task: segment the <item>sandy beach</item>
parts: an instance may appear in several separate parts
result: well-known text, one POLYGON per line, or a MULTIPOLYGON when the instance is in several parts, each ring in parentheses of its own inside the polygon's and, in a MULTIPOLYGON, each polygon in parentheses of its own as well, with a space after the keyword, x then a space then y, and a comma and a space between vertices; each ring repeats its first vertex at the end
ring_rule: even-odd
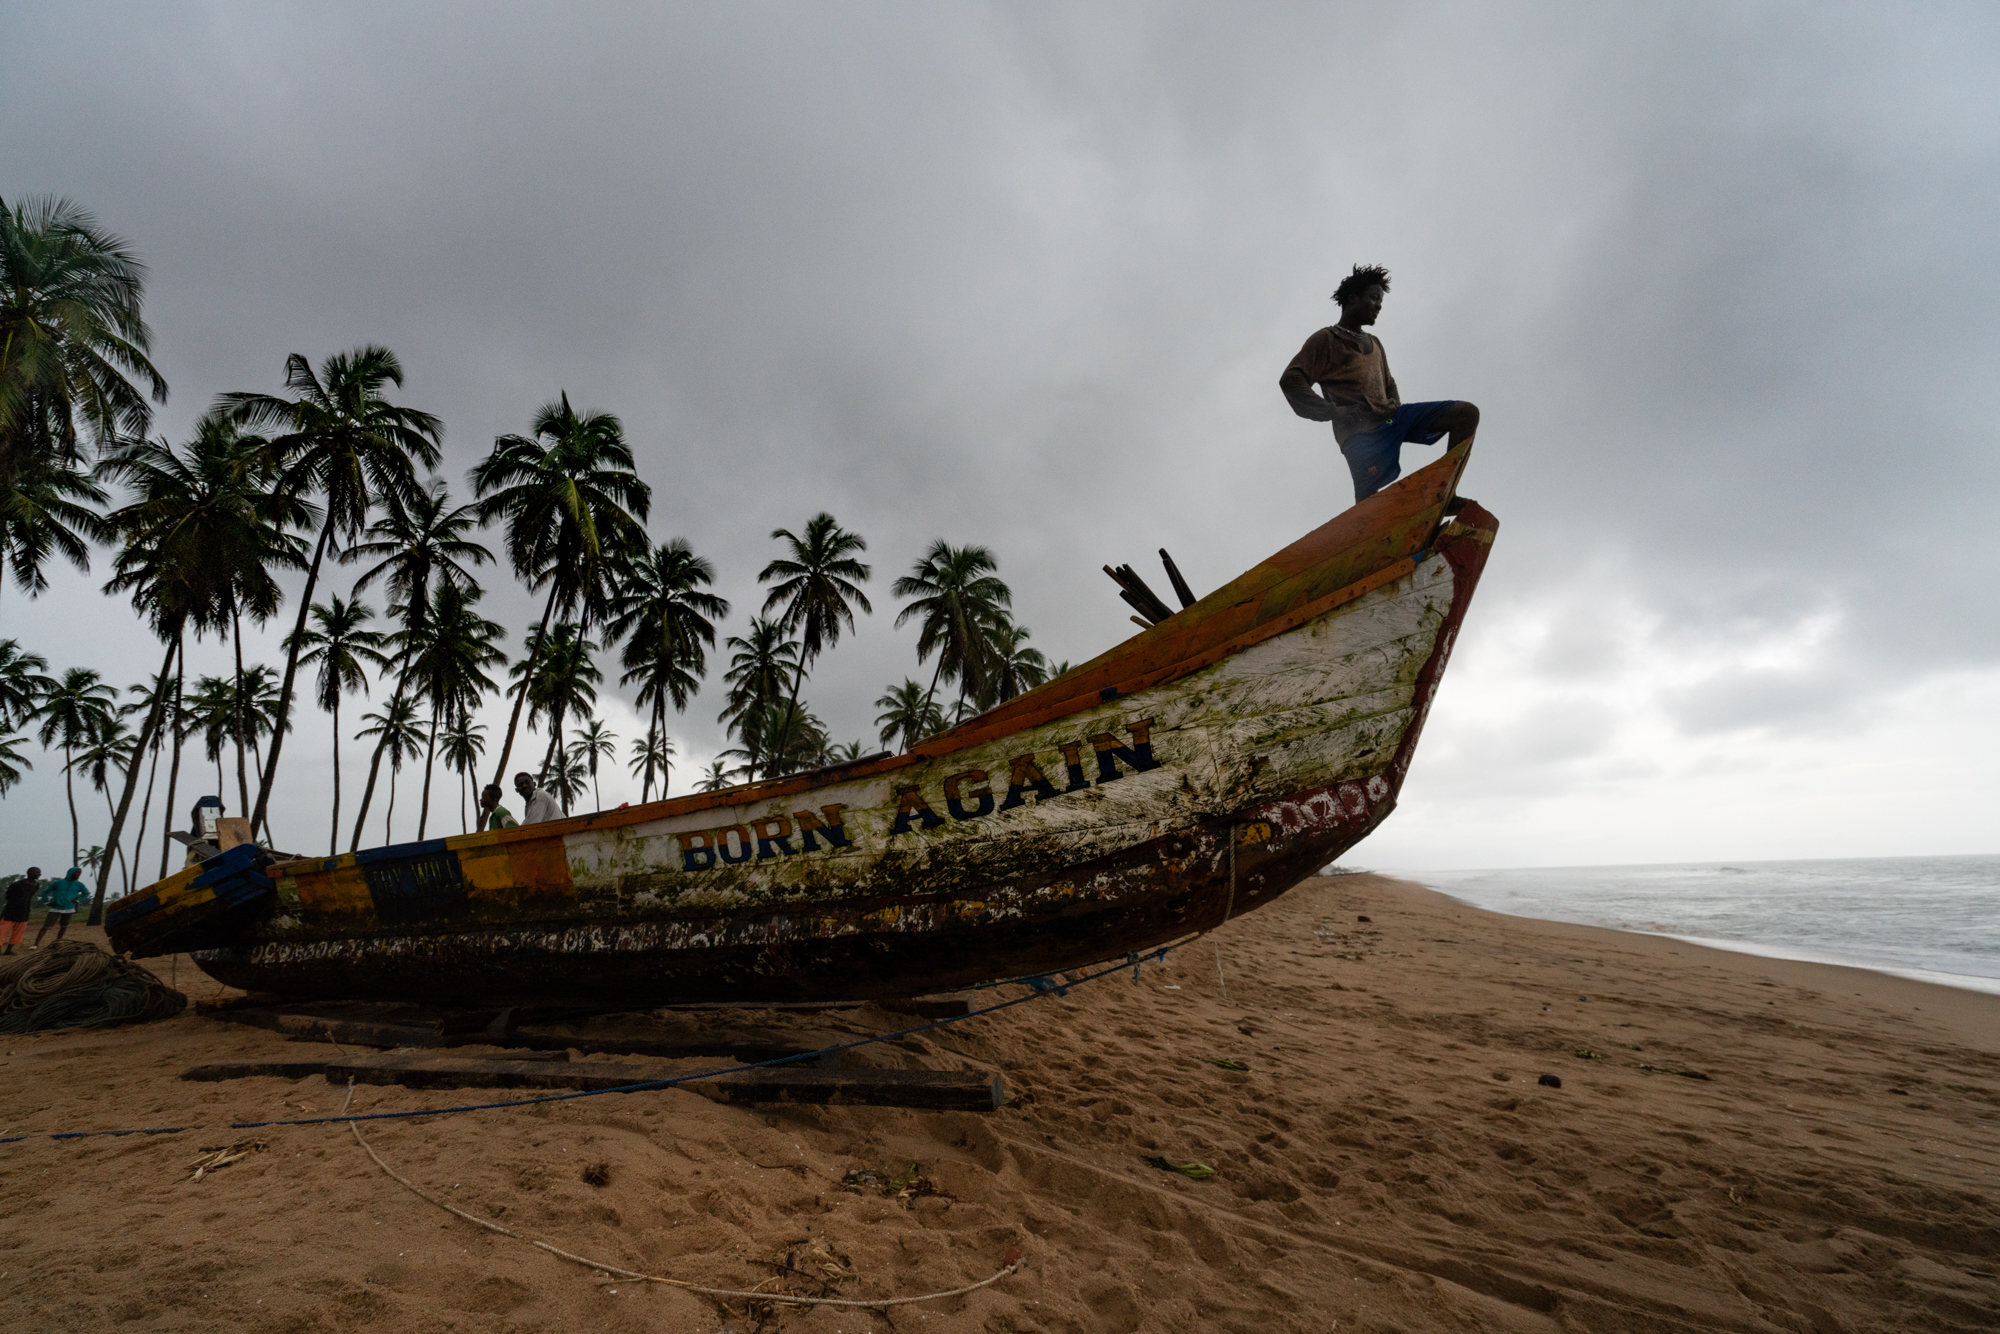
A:
MULTIPOLYGON (((291 1331, 1086 1331, 1987 1331, 2000 1327, 2000 998, 1827 965, 1776 961, 1637 935, 1500 916, 1382 876, 1318 878, 1159 964, 855 1056, 863 1064, 1001 1070, 1018 1102, 989 1115, 856 1107, 732 1106, 683 1089, 364 1126, 382 1160, 426 1190, 528 1236, 605 1263, 717 1287, 876 1297, 948 1290, 991 1277, 1017 1249, 1022 1269, 975 1294, 881 1312, 726 1301, 600 1274, 444 1214, 395 1183, 337 1126, 228 1131, 224 1122, 333 1113, 346 1093, 319 1079, 182 1083, 179 1072, 202 1061, 299 1057, 281 1036, 188 1013, 147 1027, 0 1039, 0 1121, 5 1134, 205 1123, 179 1136, 13 1142, 0 1159, 0 1288, 12 1328, 291 1331), (235 1144, 261 1149, 193 1181, 203 1152, 235 1144), (1148 1161, 1213 1168, 1198 1181, 1148 1161)), ((784 1019, 796 1037, 837 1040, 910 1022, 875 1008, 784 1019)), ((375 1087, 356 1090, 356 1111, 415 1109, 507 1096, 375 1087)), ((195 1000, 219 993, 185 961, 155 960, 195 1000)))

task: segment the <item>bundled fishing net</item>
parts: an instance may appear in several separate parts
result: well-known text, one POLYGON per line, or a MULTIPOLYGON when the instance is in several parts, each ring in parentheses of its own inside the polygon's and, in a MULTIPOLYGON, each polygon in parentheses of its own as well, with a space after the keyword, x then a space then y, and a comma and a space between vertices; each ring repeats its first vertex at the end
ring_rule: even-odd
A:
POLYGON ((113 955, 88 942, 58 941, 47 948, 0 960, 0 1034, 14 1034, 73 1027, 103 1027, 170 1017, 188 1004, 185 996, 162 983, 144 967, 113 955))

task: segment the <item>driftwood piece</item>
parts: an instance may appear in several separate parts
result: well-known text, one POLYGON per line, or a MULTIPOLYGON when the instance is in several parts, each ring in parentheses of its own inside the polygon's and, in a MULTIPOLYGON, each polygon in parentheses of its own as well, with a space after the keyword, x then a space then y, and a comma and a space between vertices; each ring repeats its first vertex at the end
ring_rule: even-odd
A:
POLYGON ((183 1072, 180 1078, 185 1081, 212 1082, 251 1077, 272 1077, 295 1080, 321 1074, 327 1063, 324 1058, 307 1061, 246 1061, 222 1062, 198 1065, 183 1072))
MULTIPOLYGON (((593 1061, 573 1062, 559 1058, 521 1059, 470 1057, 406 1049, 372 1056, 337 1056, 310 1061, 262 1061, 222 1062, 193 1067, 181 1075, 187 1081, 217 1081, 258 1076, 297 1079, 320 1073, 330 1083, 394 1084, 421 1089, 484 1088, 602 1090, 669 1079, 681 1072, 657 1063, 593 1061)), ((736 1103, 796 1102, 896 1106, 917 1109, 991 1111, 1000 1107, 1006 1093, 1003 1075, 990 1072, 832 1068, 800 1065, 770 1068, 691 1081, 685 1086, 716 1099, 736 1103)))
POLYGON ((1005 1097, 1005 1078, 996 1072, 912 1070, 829 1069, 800 1067, 778 1067, 719 1078, 692 1086, 705 1093, 713 1091, 732 1102, 756 1103, 787 1102, 822 1104, 839 1103, 894 1106, 931 1110, 961 1110, 987 1112, 999 1109, 1005 1097))
POLYGON ((439 1034, 431 1027, 350 1019, 340 1019, 246 1006, 205 1012, 218 1019, 267 1029, 300 1041, 314 1041, 383 1048, 435 1046, 440 1042, 439 1034))
MULTIPOLYGON (((791 1102, 821 1104, 835 1102, 942 1110, 996 1110, 1004 1097, 1004 1078, 996 1073, 917 1070, 834 1069, 815 1067, 776 1067, 690 1082, 685 1086, 721 1100, 746 1103, 791 1102)), ((671 1078, 680 1072, 650 1063, 604 1062, 546 1063, 394 1051, 379 1056, 333 1060, 324 1063, 325 1078, 332 1083, 359 1082, 425 1088, 491 1087, 601 1090, 671 1078)))

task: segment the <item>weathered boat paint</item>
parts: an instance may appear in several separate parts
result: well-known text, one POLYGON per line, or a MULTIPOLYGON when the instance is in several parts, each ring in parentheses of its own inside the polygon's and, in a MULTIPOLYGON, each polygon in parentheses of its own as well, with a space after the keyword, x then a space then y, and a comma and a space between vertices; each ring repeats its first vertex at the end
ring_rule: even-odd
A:
POLYGON ((1186 609, 1060 679, 901 755, 741 788, 538 825, 273 865, 273 909, 229 946, 197 955, 202 967, 231 985, 286 993, 467 1001, 534 997, 653 1004, 712 999, 797 1000, 915 995, 1003 976, 1076 966, 1151 946, 1264 903, 1367 835, 1392 808, 1497 525, 1475 505, 1448 523, 1441 517, 1470 447, 1461 446, 1186 609))

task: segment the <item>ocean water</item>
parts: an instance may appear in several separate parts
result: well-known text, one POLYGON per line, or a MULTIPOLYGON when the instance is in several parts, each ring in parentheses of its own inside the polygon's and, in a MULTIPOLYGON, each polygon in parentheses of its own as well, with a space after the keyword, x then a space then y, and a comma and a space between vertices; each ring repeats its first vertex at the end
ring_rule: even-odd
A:
POLYGON ((1776 957, 1853 965, 2000 994, 2000 856, 1946 856, 1489 870, 1395 872, 1478 907, 1520 916, 1641 931, 1776 957))

